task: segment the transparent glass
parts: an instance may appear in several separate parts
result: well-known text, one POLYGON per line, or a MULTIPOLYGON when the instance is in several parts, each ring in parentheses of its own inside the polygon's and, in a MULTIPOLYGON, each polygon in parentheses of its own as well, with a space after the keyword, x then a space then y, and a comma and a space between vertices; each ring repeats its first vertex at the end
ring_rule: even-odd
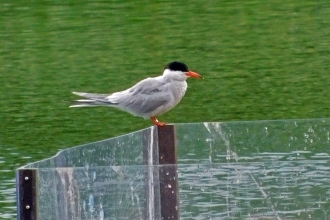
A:
POLYGON ((159 169, 171 166, 177 170, 179 188, 178 193, 180 219, 326 219, 330 212, 329 196, 330 192, 330 119, 311 119, 309 120, 288 120, 266 121, 176 124, 178 165, 147 165, 144 152, 156 149, 155 128, 153 127, 126 135, 62 151, 55 157, 20 168, 37 168, 39 204, 38 211, 40 219, 161 219, 159 209, 154 201, 158 201, 160 196, 159 188, 154 188, 151 195, 150 186, 165 184, 155 177, 150 185, 149 176, 157 177, 159 169))

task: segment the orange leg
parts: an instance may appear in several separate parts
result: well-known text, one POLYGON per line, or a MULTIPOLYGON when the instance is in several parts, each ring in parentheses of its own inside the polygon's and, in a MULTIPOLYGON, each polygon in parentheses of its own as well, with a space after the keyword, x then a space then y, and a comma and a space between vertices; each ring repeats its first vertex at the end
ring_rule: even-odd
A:
POLYGON ((160 126, 162 127, 166 125, 164 122, 157 121, 159 120, 157 118, 153 116, 153 117, 150 118, 155 125, 160 126))

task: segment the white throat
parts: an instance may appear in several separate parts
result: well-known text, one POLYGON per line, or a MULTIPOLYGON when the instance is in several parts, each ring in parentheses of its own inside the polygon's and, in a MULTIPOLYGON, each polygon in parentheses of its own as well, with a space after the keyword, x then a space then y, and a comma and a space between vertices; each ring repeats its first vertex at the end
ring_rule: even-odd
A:
POLYGON ((188 77, 185 75, 186 74, 180 71, 175 71, 167 69, 165 69, 163 73, 163 76, 165 80, 169 82, 172 81, 172 82, 174 81, 178 81, 182 82, 186 80, 188 77))

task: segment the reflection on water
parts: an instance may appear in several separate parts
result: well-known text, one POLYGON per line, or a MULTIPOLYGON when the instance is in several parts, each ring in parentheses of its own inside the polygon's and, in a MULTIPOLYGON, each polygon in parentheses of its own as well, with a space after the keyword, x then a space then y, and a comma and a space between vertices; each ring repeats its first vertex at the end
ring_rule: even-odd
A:
MULTIPOLYGON (((330 119, 317 119, 313 120, 264 121, 219 123, 176 124, 177 135, 178 155, 179 208, 181 219, 326 219, 330 208, 329 194, 330 190, 329 179, 330 175, 329 144, 330 119)), ((77 216, 81 219, 145 219, 147 197, 146 192, 146 174, 151 172, 154 176, 153 185, 166 184, 157 178, 158 166, 144 166, 143 149, 149 145, 155 144, 153 127, 124 136, 81 146, 63 151, 57 157, 27 166, 39 168, 39 194, 41 203, 39 212, 41 216, 49 216, 53 213, 52 219, 62 219, 77 216)), ((155 187, 155 202, 159 198, 160 194, 155 187)))
POLYGON ((0 189, 0 203, 3 203, 3 205, 0 204, 1 209, 0 210, 0 219, 15 218, 16 216, 16 196, 15 192, 16 192, 15 188, 13 188, 15 185, 15 179, 5 179, 6 176, 4 172, 0 172, 0 177, 1 175, 0 182, 1 180, 0 189))

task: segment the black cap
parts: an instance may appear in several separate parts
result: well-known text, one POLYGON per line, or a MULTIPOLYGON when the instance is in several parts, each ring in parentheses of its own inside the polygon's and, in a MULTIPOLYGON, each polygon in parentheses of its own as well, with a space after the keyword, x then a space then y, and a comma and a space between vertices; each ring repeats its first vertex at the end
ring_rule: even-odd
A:
POLYGON ((188 72, 188 68, 186 64, 185 64, 181 62, 175 61, 170 63, 164 68, 167 69, 174 71, 177 71, 188 72))

